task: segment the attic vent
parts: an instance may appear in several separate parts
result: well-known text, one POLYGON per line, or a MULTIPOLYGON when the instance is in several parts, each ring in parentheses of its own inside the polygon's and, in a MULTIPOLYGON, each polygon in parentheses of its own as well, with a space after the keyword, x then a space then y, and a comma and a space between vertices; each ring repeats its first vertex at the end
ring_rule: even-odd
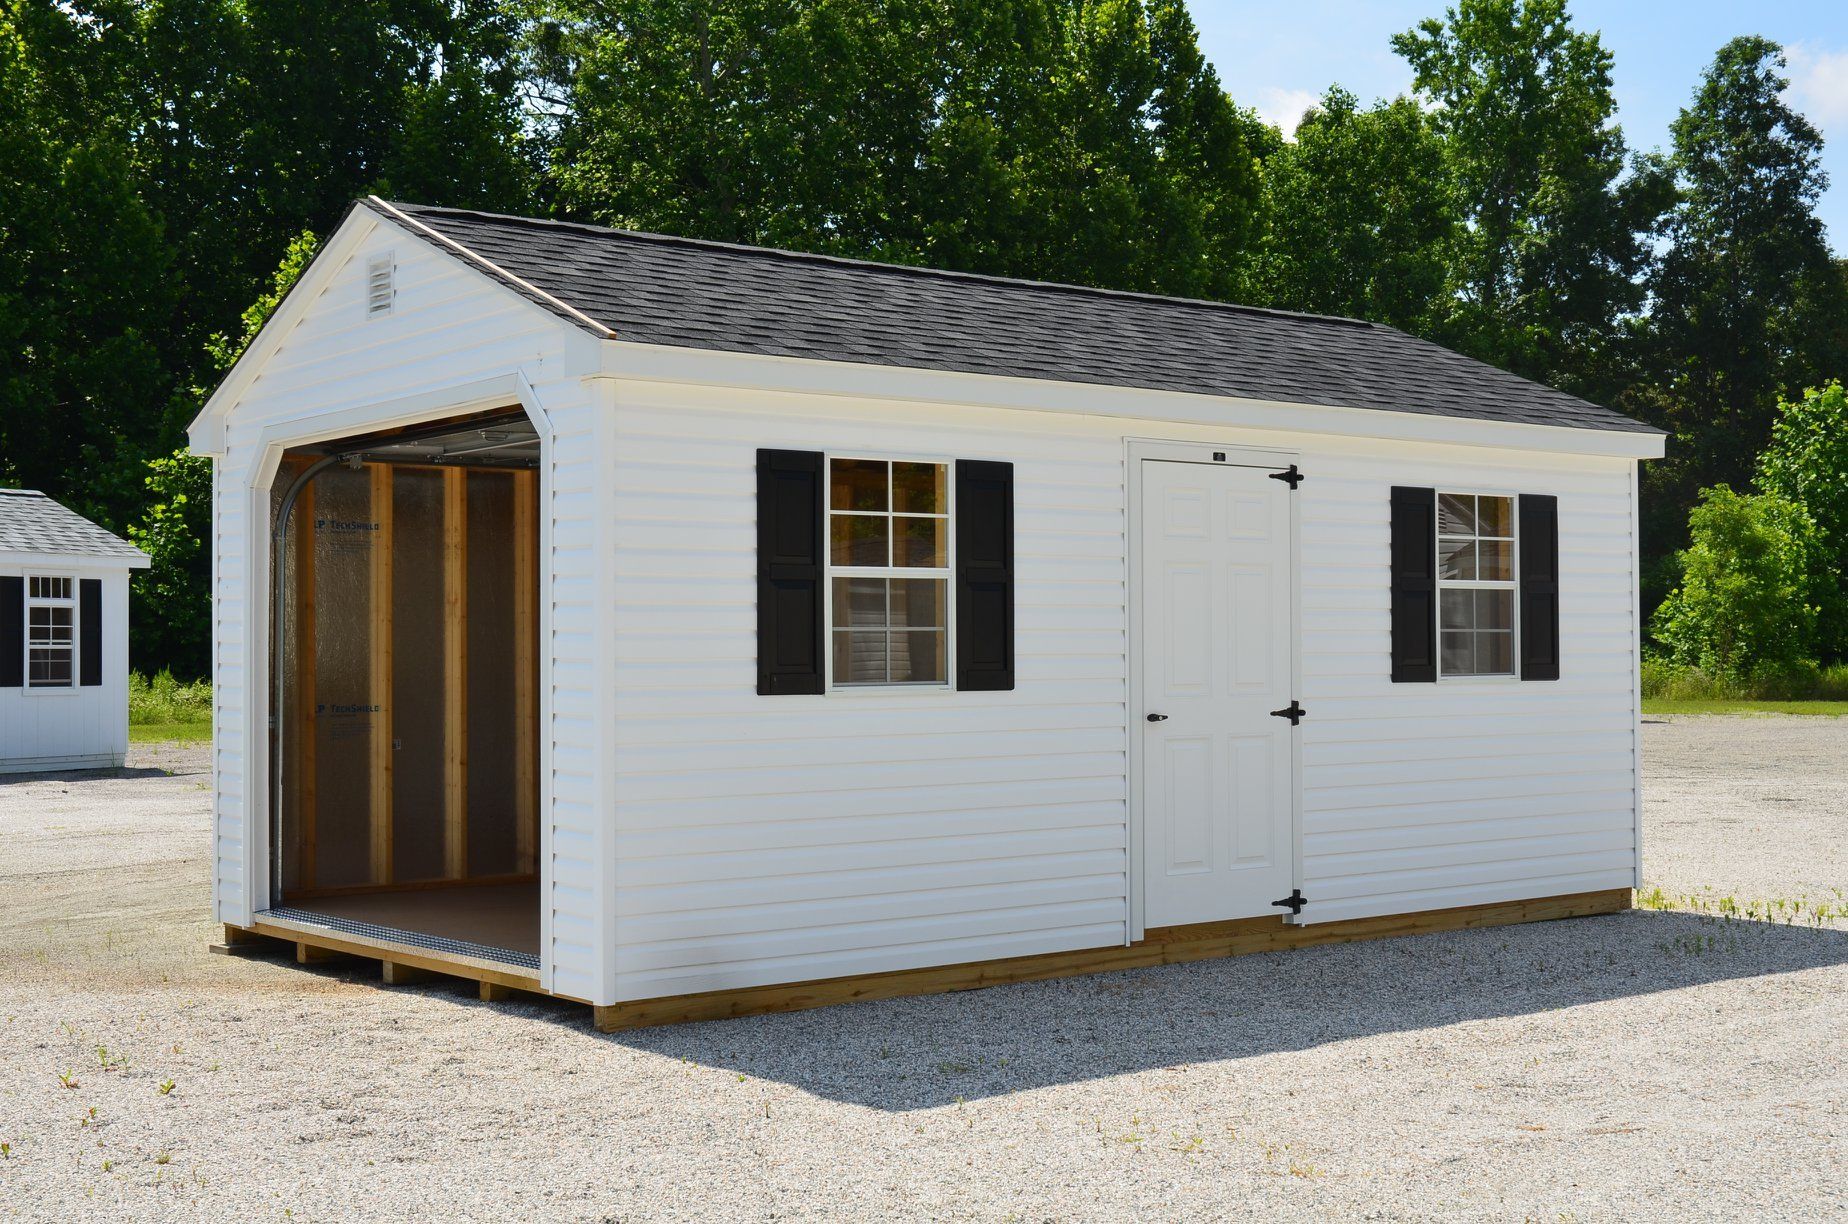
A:
POLYGON ((388 253, 373 257, 368 264, 367 291, 367 317, 381 316, 391 313, 395 292, 395 264, 392 255, 388 253))

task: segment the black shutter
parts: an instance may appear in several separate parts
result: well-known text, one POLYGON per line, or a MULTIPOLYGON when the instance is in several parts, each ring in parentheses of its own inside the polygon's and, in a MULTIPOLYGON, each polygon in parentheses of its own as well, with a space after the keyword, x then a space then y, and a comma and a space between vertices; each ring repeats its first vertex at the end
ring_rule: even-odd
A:
POLYGON ((25 586, 23 576, 0 577, 0 688, 15 688, 24 686, 24 622, 25 586))
POLYGON ((989 461, 959 461, 955 464, 957 689, 971 691, 1012 690, 1015 686, 1013 567, 1013 464, 989 461))
POLYGON ((1545 495, 1520 495, 1518 502, 1519 599, 1520 603, 1520 674, 1523 681, 1560 679, 1557 497, 1545 495))
POLYGON ((822 453, 760 449, 757 453, 758 575, 758 693, 764 695, 820 694, 824 689, 823 643, 824 599, 823 517, 824 457, 822 453))
POLYGON ((1436 498, 1434 488, 1393 487, 1391 491, 1391 681, 1396 682, 1435 682, 1437 637, 1436 594, 1436 498))
POLYGON ((82 579, 79 583, 79 612, 80 662, 79 677, 81 686, 100 686, 103 681, 102 650, 102 583, 100 579, 82 579))

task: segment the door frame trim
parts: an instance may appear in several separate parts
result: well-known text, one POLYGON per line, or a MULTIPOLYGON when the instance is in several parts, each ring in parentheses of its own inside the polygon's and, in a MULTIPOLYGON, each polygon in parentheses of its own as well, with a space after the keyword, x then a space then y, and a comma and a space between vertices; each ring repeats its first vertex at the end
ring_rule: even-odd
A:
MULTIPOLYGON (((1130 437, 1125 439, 1126 487, 1127 633, 1128 695, 1125 726, 1128 751, 1126 777, 1128 890, 1126 945, 1146 938, 1144 771, 1144 655, 1142 615, 1143 590, 1143 463, 1153 461, 1281 470, 1302 458, 1298 450, 1130 437)), ((1301 562, 1300 499, 1294 495, 1289 498, 1290 616, 1289 654, 1292 692, 1301 699, 1302 665, 1301 562)), ((1294 887, 1302 887, 1302 734, 1299 726, 1291 734, 1290 775, 1291 875, 1294 887)), ((1301 922, 1300 916, 1284 915, 1285 922, 1301 922)))

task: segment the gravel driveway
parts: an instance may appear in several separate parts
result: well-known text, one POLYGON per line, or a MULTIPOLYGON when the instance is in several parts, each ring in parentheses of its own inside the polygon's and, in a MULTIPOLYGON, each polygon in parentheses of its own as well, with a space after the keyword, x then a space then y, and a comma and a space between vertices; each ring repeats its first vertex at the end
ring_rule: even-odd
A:
POLYGON ((592 1033, 585 1009, 544 1000, 484 1006, 458 986, 387 991, 359 968, 208 957, 205 754, 199 749, 140 750, 124 772, 0 784, 0 1217, 183 1219, 762 1219, 774 1217, 1424 1219, 1821 1219, 1848 1215, 1848 924, 1838 917, 1848 876, 1848 719, 1679 719, 1648 725, 1647 875, 1671 910, 1327 948, 612 1036, 592 1033), (1798 917, 1793 923, 1714 919, 1726 901, 1798 917))

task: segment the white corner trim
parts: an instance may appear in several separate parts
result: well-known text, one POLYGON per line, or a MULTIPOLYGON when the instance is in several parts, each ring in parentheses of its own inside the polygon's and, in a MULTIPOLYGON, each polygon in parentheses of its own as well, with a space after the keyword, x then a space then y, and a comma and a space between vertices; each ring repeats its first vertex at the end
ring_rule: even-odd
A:
POLYGON ((602 377, 817 395, 831 395, 1076 414, 1273 431, 1292 435, 1321 434, 1635 459, 1660 458, 1666 438, 1656 434, 1526 424, 1373 409, 1315 405, 1083 383, 732 352, 613 340, 602 343, 602 377))
POLYGON ((368 199, 373 205, 388 214, 394 221, 488 271, 492 276, 515 285, 601 333, 604 338, 614 339, 617 333, 613 329, 559 298, 501 267, 469 248, 399 210, 378 196, 370 195, 368 199))

